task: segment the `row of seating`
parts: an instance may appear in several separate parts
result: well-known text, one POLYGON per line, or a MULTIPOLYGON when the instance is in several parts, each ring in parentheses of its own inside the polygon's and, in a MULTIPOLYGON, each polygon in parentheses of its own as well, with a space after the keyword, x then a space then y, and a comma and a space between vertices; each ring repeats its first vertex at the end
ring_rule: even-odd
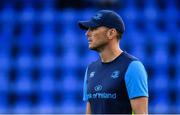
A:
MULTIPOLYGON (((43 2, 41 11, 33 7, 36 2, 26 2, 21 0, 24 7, 20 6, 21 10, 17 10, 16 1, 11 3, 1 3, 3 4, 0 10, 0 36, 1 40, 0 51, 0 113, 85 113, 85 104, 82 100, 84 72, 87 66, 90 62, 94 61, 99 57, 97 53, 89 50, 87 40, 85 36, 85 31, 83 31, 78 28, 77 21, 89 19, 98 9, 93 8, 87 8, 80 10, 69 8, 61 10, 55 10, 53 1, 43 2)), ((149 91, 150 95, 149 100, 149 113, 180 113, 180 99, 178 98, 180 95, 180 79, 179 81, 180 73, 179 71, 180 67, 180 31, 179 11, 178 0, 166 1, 165 3, 160 1, 152 0, 145 1, 141 0, 127 1, 118 1, 127 6, 115 10, 123 17, 126 26, 126 30, 120 43, 123 50, 136 56, 142 61, 146 68, 149 76, 149 91)))

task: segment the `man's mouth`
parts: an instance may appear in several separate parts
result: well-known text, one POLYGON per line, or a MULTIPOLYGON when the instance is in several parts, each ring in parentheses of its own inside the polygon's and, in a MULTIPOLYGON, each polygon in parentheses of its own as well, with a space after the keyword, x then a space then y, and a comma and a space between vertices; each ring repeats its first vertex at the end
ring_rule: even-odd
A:
POLYGON ((88 40, 88 43, 91 43, 92 41, 93 40, 88 40))

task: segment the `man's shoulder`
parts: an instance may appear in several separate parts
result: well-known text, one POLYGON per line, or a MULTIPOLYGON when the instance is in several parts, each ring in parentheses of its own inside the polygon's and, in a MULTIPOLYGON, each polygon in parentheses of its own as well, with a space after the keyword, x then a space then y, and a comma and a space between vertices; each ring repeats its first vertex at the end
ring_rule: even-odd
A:
POLYGON ((128 53, 124 51, 122 55, 118 60, 116 63, 117 67, 118 65, 122 67, 120 68, 124 68, 124 70, 126 70, 131 62, 136 61, 140 60, 139 59, 131 54, 128 53))
POLYGON ((96 60, 91 62, 88 66, 89 67, 94 67, 100 64, 101 62, 101 60, 99 59, 96 60))
POLYGON ((124 58, 125 60, 134 61, 138 61, 139 59, 133 55, 129 53, 125 52, 123 52, 124 54, 124 58))

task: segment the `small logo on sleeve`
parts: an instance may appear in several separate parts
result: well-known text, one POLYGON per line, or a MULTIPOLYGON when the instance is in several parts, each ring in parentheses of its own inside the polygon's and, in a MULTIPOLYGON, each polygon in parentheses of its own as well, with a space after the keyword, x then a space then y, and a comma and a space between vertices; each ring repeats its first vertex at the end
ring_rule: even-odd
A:
POLYGON ((119 77, 120 72, 117 70, 115 71, 111 74, 111 77, 114 79, 119 77))

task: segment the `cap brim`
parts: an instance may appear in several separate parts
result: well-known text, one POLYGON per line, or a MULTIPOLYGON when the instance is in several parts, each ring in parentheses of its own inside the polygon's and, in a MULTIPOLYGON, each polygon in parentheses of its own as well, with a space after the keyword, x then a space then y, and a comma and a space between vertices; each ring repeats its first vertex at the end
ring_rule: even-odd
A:
POLYGON ((78 24, 80 28, 84 30, 88 30, 90 28, 94 28, 99 26, 99 25, 92 21, 79 21, 78 24))

